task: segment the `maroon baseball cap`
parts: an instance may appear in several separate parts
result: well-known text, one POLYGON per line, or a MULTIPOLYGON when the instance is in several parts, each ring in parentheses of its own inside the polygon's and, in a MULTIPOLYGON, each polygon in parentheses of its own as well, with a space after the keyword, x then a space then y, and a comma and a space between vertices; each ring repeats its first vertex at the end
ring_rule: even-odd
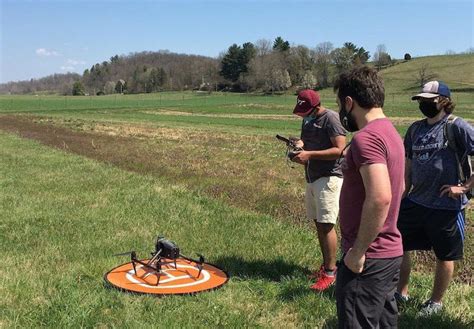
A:
POLYGON ((310 89, 306 89, 299 92, 297 99, 297 103, 294 109, 293 113, 299 116, 303 117, 309 115, 316 106, 320 104, 320 97, 319 93, 315 91, 310 89))

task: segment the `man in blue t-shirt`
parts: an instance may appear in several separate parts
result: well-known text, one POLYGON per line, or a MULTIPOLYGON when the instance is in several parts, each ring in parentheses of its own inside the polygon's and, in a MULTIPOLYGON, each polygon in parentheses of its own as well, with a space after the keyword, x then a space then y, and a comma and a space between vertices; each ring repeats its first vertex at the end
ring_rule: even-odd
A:
POLYGON ((404 249, 405 253, 401 268, 397 297, 399 302, 408 301, 408 283, 411 266, 408 250, 434 250, 437 260, 432 296, 421 306, 420 315, 430 315, 442 310, 442 299, 452 278, 455 261, 463 258, 464 223, 464 209, 468 202, 466 195, 472 188, 474 178, 468 173, 464 181, 460 180, 459 162, 470 165, 469 157, 474 155, 474 128, 463 119, 452 116, 454 105, 450 98, 449 88, 443 83, 438 81, 430 81, 424 85, 421 93, 411 98, 418 101, 420 110, 426 118, 414 123, 409 127, 404 140, 406 156, 405 181, 406 187, 399 214, 398 227, 402 235, 404 249), (452 139, 448 138, 451 133, 452 139))

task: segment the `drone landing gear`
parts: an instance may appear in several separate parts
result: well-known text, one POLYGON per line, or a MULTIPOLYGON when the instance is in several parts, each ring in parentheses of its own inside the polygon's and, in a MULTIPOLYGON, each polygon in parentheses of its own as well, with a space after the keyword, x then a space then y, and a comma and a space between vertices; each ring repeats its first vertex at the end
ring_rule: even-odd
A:
POLYGON ((158 237, 155 248, 155 252, 151 252, 152 258, 146 262, 138 259, 135 251, 118 254, 116 256, 130 255, 131 261, 135 275, 138 277, 136 263, 140 264, 151 272, 156 276, 157 280, 156 286, 159 285, 161 276, 163 272, 162 268, 163 266, 172 265, 176 271, 178 269, 177 260, 179 258, 186 260, 190 263, 195 263, 199 271, 195 279, 198 279, 201 275, 205 258, 198 253, 199 259, 194 259, 181 254, 178 246, 174 243, 161 237, 158 237))

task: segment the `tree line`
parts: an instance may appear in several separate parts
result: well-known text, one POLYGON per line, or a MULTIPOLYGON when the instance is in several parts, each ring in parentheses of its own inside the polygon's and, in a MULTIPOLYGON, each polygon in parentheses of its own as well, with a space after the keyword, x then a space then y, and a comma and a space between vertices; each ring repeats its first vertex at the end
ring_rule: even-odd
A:
MULTIPOLYGON (((61 94, 86 95, 95 95, 119 93, 146 93, 170 90, 204 90, 210 92, 215 90, 238 91, 261 91, 270 93, 284 91, 290 88, 324 88, 330 86, 336 75, 355 66, 367 63, 371 57, 370 53, 363 47, 348 41, 336 49, 331 42, 323 42, 312 48, 302 45, 293 45, 279 36, 274 40, 261 39, 253 43, 247 42, 241 45, 233 44, 216 58, 195 55, 179 54, 166 51, 132 53, 128 55, 113 55, 109 60, 94 64, 80 75, 71 73, 65 74, 56 74, 40 79, 32 79, 28 81, 12 82, 0 85, 0 93, 20 94, 47 91, 61 94)), ((393 62, 384 45, 379 45, 372 57, 373 64, 380 69, 393 62)), ((411 59, 410 55, 406 54, 404 59, 411 59)))

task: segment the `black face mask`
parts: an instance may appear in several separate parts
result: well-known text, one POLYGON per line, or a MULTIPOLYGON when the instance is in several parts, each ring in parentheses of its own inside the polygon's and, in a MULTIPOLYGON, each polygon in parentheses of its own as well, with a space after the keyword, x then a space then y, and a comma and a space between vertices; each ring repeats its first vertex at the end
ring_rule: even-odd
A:
POLYGON ((345 110, 344 104, 342 104, 339 114, 340 121, 342 125, 347 131, 352 132, 358 131, 359 129, 356 122, 355 118, 351 115, 353 108, 348 112, 345 110))
POLYGON ((420 111, 427 117, 430 118, 436 117, 435 116, 441 111, 437 109, 437 106, 435 102, 427 102, 423 101, 419 103, 419 107, 420 111))

